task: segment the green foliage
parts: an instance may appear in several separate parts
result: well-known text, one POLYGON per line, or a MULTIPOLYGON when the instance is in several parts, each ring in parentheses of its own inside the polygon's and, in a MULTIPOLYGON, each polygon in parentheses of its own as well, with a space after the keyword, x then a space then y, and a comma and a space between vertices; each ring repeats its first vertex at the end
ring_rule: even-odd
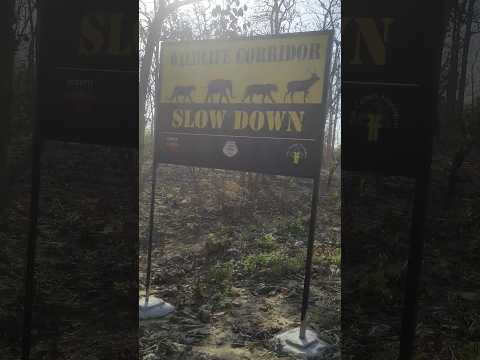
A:
POLYGON ((219 236, 213 233, 210 233, 207 238, 207 240, 205 244, 205 251, 207 256, 214 256, 220 253, 222 253, 226 251, 231 245, 231 238, 224 236, 219 236))
POLYGON ((293 218, 286 223, 286 229, 285 229, 287 233, 295 237, 301 237, 306 236, 306 230, 305 226, 304 221, 300 215, 294 218, 293 218))
POLYGON ((316 265, 326 265, 324 264, 333 265, 340 267, 341 265, 341 249, 339 248, 334 248, 336 249, 332 252, 323 252, 319 257, 318 255, 313 257, 313 263, 316 265))
POLYGON ((207 275, 207 280, 206 282, 208 286, 209 292, 218 293, 222 295, 226 295, 230 294, 232 286, 232 280, 234 272, 234 267, 232 261, 224 263, 215 265, 210 268, 207 275))
POLYGON ((341 248, 336 248, 334 254, 331 259, 332 261, 330 262, 336 265, 339 266, 341 265, 341 248))
POLYGON ((465 360, 480 360, 480 343, 478 342, 468 342, 461 348, 458 354, 458 359, 465 360))
POLYGON ((277 240, 274 236, 273 233, 267 233, 262 236, 259 240, 258 246, 259 245, 261 249, 265 250, 270 251, 278 247, 277 240))
POLYGON ((264 252, 247 256, 243 260, 243 268, 249 275, 254 276, 262 273, 267 275, 267 276, 275 278, 294 273, 302 272, 304 261, 303 256, 300 254, 291 255, 281 250, 276 250, 271 252, 264 252))

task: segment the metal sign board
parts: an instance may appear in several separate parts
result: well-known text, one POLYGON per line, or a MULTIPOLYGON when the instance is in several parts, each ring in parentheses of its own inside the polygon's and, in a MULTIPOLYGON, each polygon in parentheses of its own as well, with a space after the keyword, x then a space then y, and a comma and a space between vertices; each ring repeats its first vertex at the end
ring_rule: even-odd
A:
POLYGON ((374 0, 346 1, 342 7, 342 112, 344 121, 342 123, 342 166, 343 170, 376 171, 391 175, 415 176, 424 167, 430 144, 429 138, 433 132, 438 71, 435 65, 438 60, 441 4, 431 1, 420 2, 412 0, 399 2, 374 0), (427 18, 435 21, 426 23, 427 18))
POLYGON ((181 42, 166 42, 161 45, 161 84, 160 109, 156 124, 156 149, 158 162, 183 165, 269 173, 312 178, 319 169, 324 129, 332 35, 329 31, 293 34, 282 36, 227 40, 181 42))
POLYGON ((138 133, 138 2, 131 0, 77 0, 73 1, 52 0, 40 2, 39 79, 39 135, 45 139, 103 144, 108 145, 138 146, 138 136, 132 136, 138 133))

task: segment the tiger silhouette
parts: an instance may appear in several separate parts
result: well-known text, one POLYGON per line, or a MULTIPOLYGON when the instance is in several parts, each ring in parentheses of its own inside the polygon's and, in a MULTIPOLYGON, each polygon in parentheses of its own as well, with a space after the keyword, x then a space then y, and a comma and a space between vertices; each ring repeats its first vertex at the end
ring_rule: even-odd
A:
POLYGON ((175 99, 176 102, 179 102, 179 98, 183 96, 183 101, 186 102, 187 98, 188 98, 191 103, 193 103, 192 94, 196 89, 196 87, 194 86, 176 86, 174 89, 172 94, 169 100, 171 101, 175 99))
POLYGON ((219 103, 222 103, 222 101, 225 97, 227 103, 230 103, 230 98, 234 99, 233 98, 232 86, 232 82, 233 81, 229 80, 218 79, 210 81, 208 85, 208 89, 206 98, 206 102, 213 102, 215 93, 219 95, 219 103))
POLYGON ((245 93, 244 97, 242 101, 243 103, 248 98, 252 103, 254 98, 257 95, 261 95, 263 96, 262 101, 262 103, 265 103, 265 100, 267 96, 273 104, 275 101, 272 96, 272 93, 278 91, 278 86, 274 84, 255 84, 247 87, 245 93))

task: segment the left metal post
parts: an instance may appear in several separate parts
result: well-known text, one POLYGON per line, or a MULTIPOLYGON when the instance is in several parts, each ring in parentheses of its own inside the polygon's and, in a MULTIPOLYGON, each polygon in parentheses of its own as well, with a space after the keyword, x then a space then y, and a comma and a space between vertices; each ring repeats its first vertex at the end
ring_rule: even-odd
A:
POLYGON ((39 97, 40 91, 39 82, 41 78, 39 68, 40 64, 39 53, 40 34, 43 12, 42 8, 43 0, 38 0, 37 4, 36 23, 36 30, 37 36, 34 40, 35 58, 35 64, 33 74, 33 93, 32 106, 34 110, 32 118, 33 124, 32 145, 33 155, 33 159, 31 179, 30 220, 26 251, 26 264, 25 277, 24 300, 22 350, 22 360, 30 360, 33 307, 35 292, 35 261, 37 237, 37 231, 39 200, 40 183, 41 173, 41 159, 43 147, 43 140, 39 123, 41 118, 39 97))
POLYGON ((31 197, 30 206, 30 222, 26 254, 26 267, 25 286, 24 309, 23 335, 22 344, 22 360, 28 360, 30 356, 31 342, 31 333, 33 308, 35 272, 35 260, 37 236, 38 213, 40 180, 40 168, 42 145, 43 145, 37 130, 35 130, 34 137, 32 179, 31 197))
POLYGON ((151 272, 151 261, 153 242, 154 221, 155 209, 155 195, 157 175, 157 164, 156 160, 157 156, 155 142, 156 144, 156 137, 154 134, 154 145, 153 164, 152 183, 150 201, 150 207, 149 230, 149 236, 147 261, 146 282, 145 306, 148 306, 149 298, 150 294, 151 272))

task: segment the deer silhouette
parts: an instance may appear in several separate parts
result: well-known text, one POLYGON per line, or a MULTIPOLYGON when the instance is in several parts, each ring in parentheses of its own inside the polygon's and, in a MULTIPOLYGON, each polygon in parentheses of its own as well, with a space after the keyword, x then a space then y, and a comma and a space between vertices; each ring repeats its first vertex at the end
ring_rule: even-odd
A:
POLYGON ((219 103, 222 103, 222 100, 225 98, 228 104, 230 102, 230 98, 233 98, 232 85, 232 81, 219 79, 210 81, 208 85, 208 89, 206 98, 206 102, 213 102, 215 94, 219 94, 219 103))
POLYGON ((296 81, 289 82, 287 85, 287 91, 284 97, 284 102, 286 103, 287 96, 290 95, 291 102, 293 103, 294 99, 293 98, 295 93, 299 92, 303 92, 304 94, 304 101, 305 103, 311 87, 320 79, 318 75, 314 72, 310 78, 306 80, 296 81))

